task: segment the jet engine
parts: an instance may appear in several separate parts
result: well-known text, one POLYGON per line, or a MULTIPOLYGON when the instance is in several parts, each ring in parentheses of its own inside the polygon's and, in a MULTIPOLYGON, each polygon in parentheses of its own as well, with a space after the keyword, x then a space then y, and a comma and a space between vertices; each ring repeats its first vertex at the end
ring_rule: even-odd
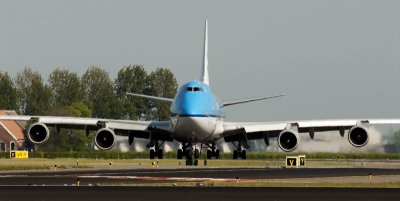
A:
POLYGON ((95 145, 101 150, 108 150, 114 147, 115 143, 115 135, 114 131, 108 128, 102 128, 97 131, 95 137, 95 145))
POLYGON ((290 130, 285 130, 281 132, 278 137, 278 144, 279 146, 283 151, 290 152, 296 149, 299 142, 300 141, 299 138, 298 134, 294 131, 290 130))
POLYGON ((35 144, 39 144, 43 143, 48 140, 50 133, 48 128, 45 124, 41 123, 33 123, 28 129, 28 134, 27 134, 29 141, 35 144))
POLYGON ((368 132, 366 128, 361 126, 354 126, 349 130, 348 137, 350 144, 356 147, 361 147, 365 146, 368 142, 368 132))

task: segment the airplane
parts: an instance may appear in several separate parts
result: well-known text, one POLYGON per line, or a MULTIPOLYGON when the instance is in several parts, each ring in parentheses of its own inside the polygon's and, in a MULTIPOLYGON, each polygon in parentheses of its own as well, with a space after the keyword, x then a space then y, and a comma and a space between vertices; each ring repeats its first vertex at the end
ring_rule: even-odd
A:
POLYGON ((176 141, 180 143, 177 153, 177 159, 198 159, 203 145, 207 147, 207 159, 220 158, 220 151, 217 146, 217 142, 222 139, 226 142, 231 142, 237 147, 233 152, 233 159, 246 159, 250 140, 262 139, 268 147, 272 138, 277 138, 278 145, 283 151, 288 152, 295 150, 300 142, 299 134, 308 133, 312 140, 316 132, 338 131, 343 138, 347 132, 347 137, 351 145, 355 147, 363 147, 368 143, 369 135, 366 125, 375 124, 400 124, 400 119, 349 119, 294 121, 266 122, 226 122, 223 113, 224 108, 234 105, 275 98, 284 96, 284 94, 272 96, 231 101, 220 101, 212 92, 210 87, 208 67, 208 23, 206 19, 204 34, 204 45, 201 81, 191 81, 184 84, 180 87, 174 99, 162 97, 157 97, 141 94, 126 93, 127 95, 171 103, 170 114, 170 121, 141 121, 106 119, 46 116, 0 116, 0 120, 7 120, 30 121, 34 122, 27 130, 27 137, 33 144, 41 144, 47 141, 50 135, 49 128, 53 128, 57 133, 61 128, 84 129, 87 134, 91 131, 96 131, 94 143, 99 150, 109 150, 114 147, 117 135, 122 136, 127 136, 129 145, 133 143, 136 138, 148 139, 147 149, 149 147, 150 159, 163 158, 162 144, 167 141, 176 141))

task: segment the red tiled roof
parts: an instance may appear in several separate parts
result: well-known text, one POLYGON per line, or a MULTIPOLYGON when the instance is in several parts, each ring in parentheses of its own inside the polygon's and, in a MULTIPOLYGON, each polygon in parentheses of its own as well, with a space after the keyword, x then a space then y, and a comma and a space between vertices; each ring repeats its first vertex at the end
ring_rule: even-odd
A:
MULTIPOLYGON (((5 130, 9 131, 9 134, 16 140, 21 140, 25 139, 24 135, 24 131, 20 124, 19 124, 15 121, 0 121, 0 126, 2 126, 6 129, 5 130)), ((9 115, 15 113, 10 111, 0 110, 0 115, 9 115)))

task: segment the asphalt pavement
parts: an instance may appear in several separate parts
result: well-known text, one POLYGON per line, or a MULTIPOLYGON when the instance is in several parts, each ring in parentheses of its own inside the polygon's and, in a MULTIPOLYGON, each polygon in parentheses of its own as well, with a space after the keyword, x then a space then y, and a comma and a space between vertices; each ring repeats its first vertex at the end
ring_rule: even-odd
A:
POLYGON ((289 200, 304 201, 316 200, 331 201, 336 200, 344 201, 348 200, 355 201, 373 201, 377 200, 394 201, 398 201, 400 196, 400 189, 350 188, 268 188, 212 187, 123 187, 119 186, 97 187, 67 186, 69 187, 57 186, 8 186, 6 187, 0 187, 0 200, 11 201, 78 201, 82 200, 109 201, 150 201, 154 200, 161 201, 186 201, 190 200, 209 201, 219 200, 228 201, 246 200, 257 201, 285 201, 289 200))

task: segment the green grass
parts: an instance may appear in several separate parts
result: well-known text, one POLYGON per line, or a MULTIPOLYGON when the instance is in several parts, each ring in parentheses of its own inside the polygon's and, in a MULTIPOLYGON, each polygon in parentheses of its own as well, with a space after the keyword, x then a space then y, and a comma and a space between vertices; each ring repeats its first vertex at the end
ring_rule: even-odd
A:
MULTIPOLYGON (((294 152, 290 153, 274 152, 248 152, 246 157, 250 160, 284 160, 287 155, 306 155, 308 159, 315 159, 334 160, 338 159, 342 160, 349 159, 363 159, 374 160, 378 159, 391 160, 400 160, 400 154, 393 154, 371 153, 314 153, 294 152)), ((33 152, 29 153, 29 158, 81 158, 104 159, 145 159, 149 158, 149 152, 127 152, 123 153, 114 151, 90 151, 88 152, 53 152, 49 153, 41 152, 33 152)), ((176 152, 168 152, 164 154, 164 159, 176 159, 176 152)), ((221 153, 221 159, 232 159, 232 153, 221 153)), ((0 153, 0 158, 9 158, 9 153, 0 153)), ((206 158, 204 151, 200 158, 202 159, 206 158)))
MULTIPOLYGON (((51 153, 37 152, 29 153, 29 159, 9 159, 9 153, 0 153, 0 171, 13 170, 24 170, 53 169, 57 165, 57 169, 73 169, 106 168, 110 168, 109 163, 112 162, 111 168, 148 168, 152 167, 152 162, 158 162, 160 167, 178 167, 179 162, 176 158, 175 153, 171 152, 165 153, 165 159, 160 160, 156 159, 150 160, 147 152, 131 152, 125 153, 105 151, 94 151, 90 152, 71 152, 51 153)), ((248 152, 248 160, 231 160, 231 153, 223 153, 220 160, 207 160, 207 167, 251 166, 262 167, 270 166, 271 167, 285 166, 284 160, 287 155, 306 155, 306 159, 307 166, 346 167, 362 166, 365 159, 368 165, 372 162, 378 160, 382 161, 399 160, 400 154, 388 154, 342 153, 338 154, 328 153, 282 153, 264 152, 260 153, 254 152, 248 152)), ((204 161, 205 155, 203 154, 199 160, 199 167, 204 167, 204 161)), ((185 159, 181 160, 182 166, 185 166, 185 159)), ((393 163, 392 166, 397 163, 393 163)))
MULTIPOLYGON (((105 168, 152 168, 152 163, 158 164, 158 167, 163 168, 163 167, 178 168, 180 162, 183 168, 185 165, 185 160, 169 159, 155 160, 145 159, 99 159, 77 158, 54 158, 50 159, 44 158, 14 159, 4 159, 0 159, 0 171, 13 170, 23 170, 54 169, 55 165, 59 169, 76 169, 105 168), (110 161, 112 164, 110 167, 110 161)), ((207 166, 204 166, 204 160, 199 160, 199 165, 196 167, 276 167, 281 167, 285 165, 284 160, 275 160, 271 161, 267 160, 207 160, 207 166)), ((361 167, 363 163, 359 161, 327 160, 312 160, 306 162, 306 166, 313 167, 317 166, 326 167, 361 167)), ((374 162, 367 162, 366 165, 372 165, 374 162)), ((391 164, 395 166, 398 162, 391 164)), ((157 166, 153 168, 157 168, 157 166)))
MULTIPOLYGON (((159 167, 179 167, 179 162, 181 162, 182 166, 185 166, 185 160, 169 159, 158 160, 156 159, 152 160, 148 159, 85 159, 81 158, 77 159, 71 158, 57 158, 53 159, 35 158, 31 158, 27 159, 0 159, 0 170, 16 170, 21 169, 25 170, 30 169, 54 169, 54 167, 65 169, 82 168, 147 168, 152 168, 152 163, 158 164, 159 167), (110 166, 110 162, 112 163, 111 167, 110 166)), ((260 160, 207 160, 207 167, 235 166, 266 166, 267 162, 260 160)), ((282 165, 284 162, 269 162, 269 165, 282 165)), ((199 167, 204 167, 204 160, 199 160, 199 167)))

